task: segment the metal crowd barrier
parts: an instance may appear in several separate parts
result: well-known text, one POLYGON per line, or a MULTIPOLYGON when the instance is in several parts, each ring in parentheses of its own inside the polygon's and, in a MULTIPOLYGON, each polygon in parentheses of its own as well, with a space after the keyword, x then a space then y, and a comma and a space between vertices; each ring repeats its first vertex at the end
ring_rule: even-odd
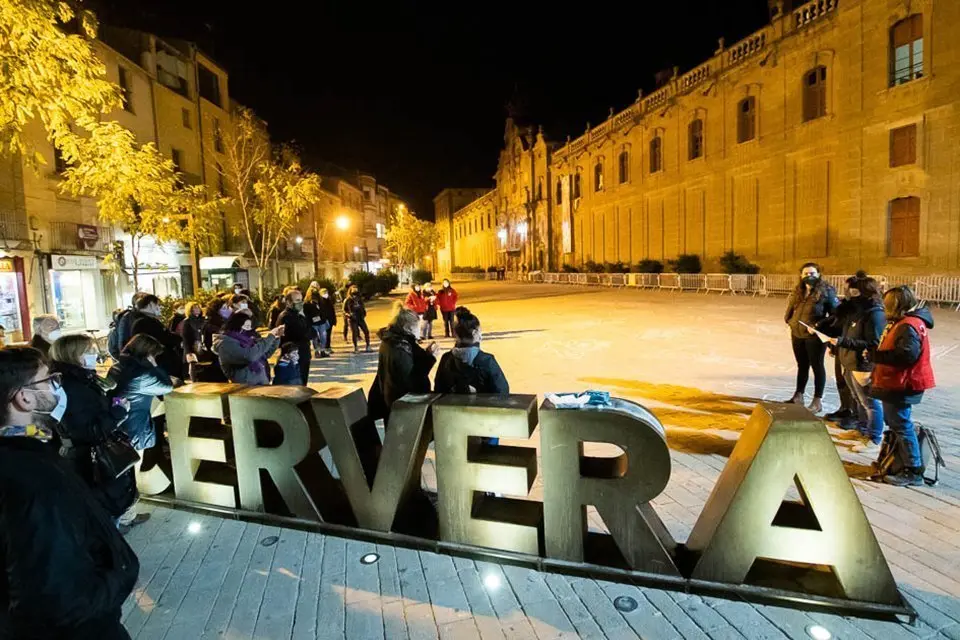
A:
MULTIPOLYGON (((683 292, 687 291, 739 295, 764 296, 788 296, 798 283, 798 274, 743 274, 615 273, 562 273, 535 272, 527 274, 508 272, 507 279, 531 282, 603 287, 631 287, 641 289, 654 289, 683 292)), ((902 285, 910 285, 922 302, 940 305, 949 305, 960 312, 960 276, 915 276, 872 274, 879 282, 883 290, 902 285)), ((842 295, 849 275, 825 275, 825 279, 842 295)), ((462 279, 482 279, 482 274, 453 274, 462 279)), ((484 274, 492 280, 496 274, 484 274)))

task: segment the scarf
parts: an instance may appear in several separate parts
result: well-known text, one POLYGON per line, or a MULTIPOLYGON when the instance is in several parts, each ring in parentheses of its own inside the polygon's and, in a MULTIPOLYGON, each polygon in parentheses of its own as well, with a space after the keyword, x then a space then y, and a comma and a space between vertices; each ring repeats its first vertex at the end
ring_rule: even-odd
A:
POLYGON ((37 439, 43 442, 48 442, 52 439, 53 433, 49 428, 39 425, 27 425, 23 426, 8 426, 0 427, 0 437, 27 437, 37 439))
MULTIPOLYGON (((254 345, 258 338, 257 334, 240 331, 228 331, 224 334, 234 339, 245 349, 251 348, 254 345)), ((260 374, 265 372, 265 360, 261 359, 250 363, 246 367, 253 373, 260 374)))

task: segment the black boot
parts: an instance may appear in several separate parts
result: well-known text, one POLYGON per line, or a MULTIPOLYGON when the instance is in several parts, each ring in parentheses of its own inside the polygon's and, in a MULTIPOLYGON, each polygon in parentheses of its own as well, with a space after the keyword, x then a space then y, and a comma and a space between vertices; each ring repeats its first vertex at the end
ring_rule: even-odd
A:
POLYGON ((841 407, 837 410, 833 412, 826 414, 824 418, 831 421, 842 421, 854 417, 853 412, 849 409, 841 407))
POLYGON ((916 468, 906 467, 899 473, 895 475, 887 475, 883 477, 883 483, 902 487, 919 486, 923 486, 924 482, 921 470, 916 468))

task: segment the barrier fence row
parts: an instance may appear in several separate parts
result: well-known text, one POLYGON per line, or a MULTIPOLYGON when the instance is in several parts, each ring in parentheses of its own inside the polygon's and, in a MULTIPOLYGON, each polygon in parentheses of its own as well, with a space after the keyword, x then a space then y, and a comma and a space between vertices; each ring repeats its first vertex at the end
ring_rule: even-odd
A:
MULTIPOLYGON (((684 292, 694 292, 762 296, 777 295, 786 296, 793 290, 799 280, 796 274, 742 274, 616 273, 559 273, 533 272, 525 274, 509 272, 505 275, 506 279, 538 283, 609 287, 626 287, 684 292)), ((931 303, 953 305, 955 309, 960 309, 960 276, 897 276, 873 275, 884 288, 902 285, 910 285, 921 300, 931 303)), ((454 274, 454 278, 460 280, 497 280, 497 274, 493 273, 478 274, 454 274)), ((849 275, 828 275, 823 277, 842 294, 849 275)))

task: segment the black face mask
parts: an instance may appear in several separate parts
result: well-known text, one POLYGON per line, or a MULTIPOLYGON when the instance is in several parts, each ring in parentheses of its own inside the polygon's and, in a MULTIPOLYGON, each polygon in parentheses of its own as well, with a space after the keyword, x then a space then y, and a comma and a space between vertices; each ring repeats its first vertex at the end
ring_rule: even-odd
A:
POLYGON ((803 282, 808 285, 812 286, 816 285, 819 281, 819 277, 811 276, 807 276, 803 278, 803 282))

